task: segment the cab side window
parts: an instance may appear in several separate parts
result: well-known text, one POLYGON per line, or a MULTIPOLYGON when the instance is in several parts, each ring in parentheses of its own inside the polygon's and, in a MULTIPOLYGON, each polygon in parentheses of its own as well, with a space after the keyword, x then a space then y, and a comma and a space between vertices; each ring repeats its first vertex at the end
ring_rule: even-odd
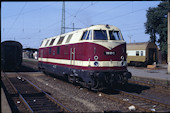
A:
POLYGON ((87 40, 92 40, 92 31, 90 30, 86 39, 87 40))
POLYGON ((82 36, 81 40, 85 40, 87 36, 88 32, 89 31, 85 31, 82 36))

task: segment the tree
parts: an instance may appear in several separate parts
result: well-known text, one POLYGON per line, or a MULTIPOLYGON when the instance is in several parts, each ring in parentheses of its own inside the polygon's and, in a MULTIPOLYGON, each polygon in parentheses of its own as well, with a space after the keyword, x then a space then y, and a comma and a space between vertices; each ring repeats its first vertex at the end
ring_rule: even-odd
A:
POLYGON ((145 24, 144 22, 145 30, 146 28, 145 33, 150 35, 150 41, 153 42, 157 42, 159 47, 160 47, 161 52, 162 56, 163 59, 167 59, 167 17, 168 11, 170 8, 170 6, 169 1, 163 1, 156 7, 152 7, 154 8, 149 7, 148 11, 147 9, 147 15, 146 13, 147 20, 145 24))

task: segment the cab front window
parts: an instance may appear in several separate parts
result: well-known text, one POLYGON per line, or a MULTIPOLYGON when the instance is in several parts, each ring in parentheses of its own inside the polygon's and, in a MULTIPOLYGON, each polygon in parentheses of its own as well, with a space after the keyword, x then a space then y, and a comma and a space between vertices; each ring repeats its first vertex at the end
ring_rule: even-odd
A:
POLYGON ((106 30, 94 30, 94 40, 108 40, 106 30))
POLYGON ((121 35, 119 31, 109 31, 110 40, 122 40, 121 37, 121 35))

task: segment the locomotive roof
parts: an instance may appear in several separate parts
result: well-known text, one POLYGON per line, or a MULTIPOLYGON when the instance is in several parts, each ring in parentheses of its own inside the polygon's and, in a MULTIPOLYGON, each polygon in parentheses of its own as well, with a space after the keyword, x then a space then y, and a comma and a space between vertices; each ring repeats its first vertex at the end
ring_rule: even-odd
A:
POLYGON ((70 32, 63 34, 48 38, 44 39, 40 47, 46 47, 55 45, 59 45, 56 43, 59 42, 60 38, 63 37, 64 37, 63 40, 63 42, 59 44, 64 44, 75 43, 79 42, 82 35, 84 31, 89 30, 109 30, 120 31, 120 29, 112 25, 98 24, 100 25, 93 25, 89 27, 85 28, 70 32), (66 43, 68 38, 69 38, 69 34, 70 35, 72 34, 71 38, 70 39, 69 43, 66 43), (51 42, 53 43, 52 45, 51 42), (52 41, 53 40, 54 41, 52 42, 52 41), (54 40, 53 39, 54 39, 56 40, 54 40))
POLYGON ((45 40, 49 40, 47 39, 53 38, 59 36, 64 36, 68 34, 75 33, 80 31, 91 30, 98 30, 103 29, 101 30, 106 30, 106 29, 119 31, 120 29, 115 26, 111 25, 106 25, 108 24, 104 25, 106 24, 100 24, 98 25, 92 25, 89 27, 81 29, 74 31, 66 33, 52 37, 44 39, 45 40), (107 26, 109 27, 106 27, 107 26))
POLYGON ((127 43, 127 50, 147 50, 145 49, 149 47, 152 48, 157 48, 156 44, 152 42, 143 42, 139 43, 127 43))

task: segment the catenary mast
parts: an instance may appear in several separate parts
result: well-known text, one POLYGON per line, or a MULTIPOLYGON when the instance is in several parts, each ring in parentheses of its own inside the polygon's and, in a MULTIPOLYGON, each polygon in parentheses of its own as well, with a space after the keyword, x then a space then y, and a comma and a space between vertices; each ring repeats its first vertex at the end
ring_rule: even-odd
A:
POLYGON ((62 11, 62 16, 61 29, 61 34, 64 34, 65 32, 65 2, 63 0, 62 11))

